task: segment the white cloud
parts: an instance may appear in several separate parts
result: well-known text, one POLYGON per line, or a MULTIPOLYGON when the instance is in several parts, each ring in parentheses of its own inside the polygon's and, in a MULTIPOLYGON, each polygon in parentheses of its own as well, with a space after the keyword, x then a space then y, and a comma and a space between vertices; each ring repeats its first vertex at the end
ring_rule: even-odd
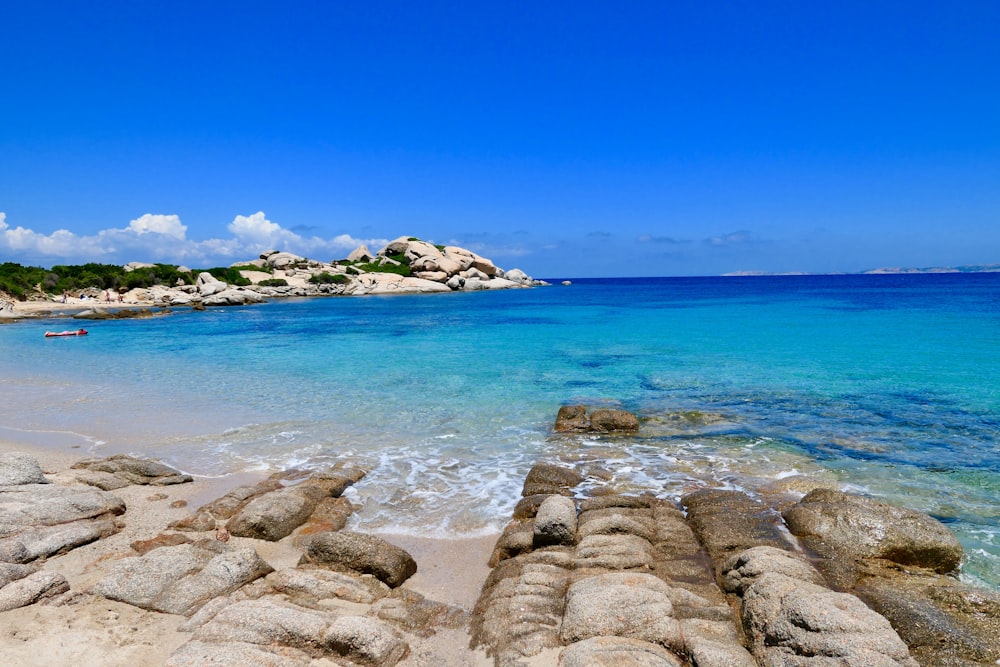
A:
POLYGON ((389 242, 385 239, 359 239, 343 233, 328 240, 317 236, 303 237, 266 218, 263 211, 247 216, 238 214, 226 228, 233 235, 229 238, 214 238, 198 241, 187 238, 188 227, 181 222, 179 216, 147 213, 133 220, 125 228, 107 228, 87 237, 62 229, 46 235, 23 227, 10 228, 4 212, 0 212, 0 259, 29 263, 80 263, 87 262, 122 263, 130 261, 150 261, 207 266, 254 258, 265 250, 282 250, 321 260, 344 257, 358 245, 365 244, 377 250, 389 242))
POLYGON ((127 229, 141 235, 147 233, 156 233, 175 238, 181 240, 185 239, 187 227, 181 223, 178 215, 156 215, 147 213, 138 218, 131 221, 127 229))

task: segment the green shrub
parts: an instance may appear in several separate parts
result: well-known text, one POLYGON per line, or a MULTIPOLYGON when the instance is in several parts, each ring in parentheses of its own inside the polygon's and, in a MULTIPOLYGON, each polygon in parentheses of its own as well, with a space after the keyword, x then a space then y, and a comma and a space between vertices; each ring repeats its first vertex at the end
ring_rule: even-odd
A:
POLYGON ((408 264, 399 264, 399 265, 388 263, 384 264, 370 263, 356 264, 354 268, 367 272, 374 272, 398 274, 404 276, 411 276, 412 272, 408 264))
POLYGON ((350 278, 343 274, 332 274, 328 272, 320 272, 322 273, 312 275, 308 280, 311 284, 345 284, 350 282, 350 278))
POLYGON ((258 284, 259 286, 268 287, 283 287, 288 286, 287 280, 280 278, 262 279, 258 284))
POLYGON ((240 271, 253 271, 269 273, 273 273, 273 267, 267 266, 258 266, 251 264, 242 264, 240 265, 235 265, 230 268, 240 271))

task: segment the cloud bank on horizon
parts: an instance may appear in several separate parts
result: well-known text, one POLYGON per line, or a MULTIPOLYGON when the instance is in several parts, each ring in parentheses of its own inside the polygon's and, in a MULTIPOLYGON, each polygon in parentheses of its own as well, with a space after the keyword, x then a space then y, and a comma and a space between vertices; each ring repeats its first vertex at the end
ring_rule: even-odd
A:
POLYGON ((254 258, 264 251, 278 249, 313 258, 341 258, 363 243, 376 249, 389 242, 385 239, 358 239, 344 233, 328 239, 315 236, 302 236, 268 219, 262 210, 247 216, 237 214, 227 228, 232 236, 228 238, 212 238, 200 241, 188 238, 188 229, 179 216, 147 213, 130 221, 126 227, 104 229, 90 235, 79 235, 64 228, 45 234, 20 226, 12 227, 6 220, 6 213, 0 210, 0 257, 25 258, 28 262, 45 264, 98 262, 103 263, 120 263, 135 261, 204 265, 224 264, 254 258))
MULTIPOLYGON (((302 235, 268 219, 263 211, 247 215, 236 215, 226 228, 231 237, 193 240, 179 215, 146 213, 132 220, 123 228, 107 228, 88 235, 60 229, 47 234, 8 223, 6 213, 0 210, 0 260, 48 267, 57 264, 79 264, 91 262, 119 264, 136 261, 191 265, 197 267, 225 265, 253 259, 265 251, 281 250, 320 260, 341 259, 362 244, 376 251, 390 242, 385 238, 360 238, 344 233, 329 238, 302 235)), ((756 248, 772 242, 744 229, 703 238, 677 238, 642 234, 632 237, 607 231, 588 232, 578 241, 565 238, 537 244, 528 232, 498 233, 470 232, 461 240, 450 238, 444 243, 465 247, 511 268, 522 259, 545 257, 552 271, 545 275, 561 275, 567 267, 559 262, 561 257, 580 258, 588 255, 599 268, 601 249, 626 246, 636 258, 679 257, 681 247, 688 256, 704 261, 709 255, 756 248)))

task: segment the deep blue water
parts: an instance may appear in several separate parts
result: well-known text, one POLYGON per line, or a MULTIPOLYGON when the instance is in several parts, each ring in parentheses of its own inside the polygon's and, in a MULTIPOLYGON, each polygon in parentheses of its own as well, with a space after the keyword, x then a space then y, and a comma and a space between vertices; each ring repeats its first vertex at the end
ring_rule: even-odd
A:
POLYGON ((212 474, 360 458, 373 468, 351 498, 361 506, 357 521, 369 528, 460 534, 496 530, 508 516, 528 467, 539 458, 592 460, 605 470, 590 482, 674 497, 699 486, 725 486, 757 492, 776 480, 801 474, 932 513, 955 530, 967 549, 966 577, 1000 585, 1000 274, 812 276, 574 280, 574 285, 499 292, 275 301, 261 306, 178 313, 166 318, 93 323, 88 338, 47 340, 41 334, 66 322, 27 322, 0 327, 1 438, 45 430, 80 433, 95 453, 125 451, 157 456, 195 473, 212 474), (648 418, 638 438, 555 438, 549 431, 559 405, 574 402, 618 404, 648 418), (680 411, 711 413, 712 423, 696 425, 669 417, 680 411))

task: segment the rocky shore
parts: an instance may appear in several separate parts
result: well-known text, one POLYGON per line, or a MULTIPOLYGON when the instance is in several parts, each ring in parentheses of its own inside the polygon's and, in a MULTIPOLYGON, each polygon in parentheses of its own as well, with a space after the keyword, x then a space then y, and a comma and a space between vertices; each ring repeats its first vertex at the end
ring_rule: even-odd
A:
MULTIPOLYGON (((0 309, 0 319, 59 316, 69 309, 77 319, 104 319, 150 317, 160 313, 155 308, 184 307, 200 308, 251 304, 282 297, 349 296, 455 292, 521 288, 546 285, 544 281, 535 280, 519 269, 503 270, 490 260, 464 248, 434 245, 411 237, 400 237, 373 254, 365 245, 357 248, 344 260, 321 262, 285 252, 273 251, 262 253, 259 258, 233 264, 246 285, 229 284, 207 272, 198 273, 192 284, 165 285, 121 291, 92 288, 71 296, 24 302, 10 301, 12 309, 0 309)), ((134 262, 124 267, 127 272, 154 265, 134 262)), ((186 267, 179 267, 180 272, 190 272, 186 267)))
MULTIPOLYGON (((343 494, 352 485, 365 485, 366 470, 346 463, 318 471, 293 470, 213 488, 158 462, 122 456, 41 464, 25 452, 8 451, 0 455, 0 651, 15 664, 186 665, 634 665, 639 666, 866 665, 995 665, 1000 659, 1000 597, 957 580, 963 549, 946 527, 927 515, 822 486, 804 493, 791 484, 756 498, 735 490, 704 488, 675 501, 641 493, 622 495, 584 484, 599 475, 600 461, 540 461, 526 474, 521 498, 501 536, 484 541, 432 541, 362 533, 347 528, 353 508, 343 494)), ((638 421, 627 411, 566 406, 556 421, 560 433, 631 432, 638 421)))

